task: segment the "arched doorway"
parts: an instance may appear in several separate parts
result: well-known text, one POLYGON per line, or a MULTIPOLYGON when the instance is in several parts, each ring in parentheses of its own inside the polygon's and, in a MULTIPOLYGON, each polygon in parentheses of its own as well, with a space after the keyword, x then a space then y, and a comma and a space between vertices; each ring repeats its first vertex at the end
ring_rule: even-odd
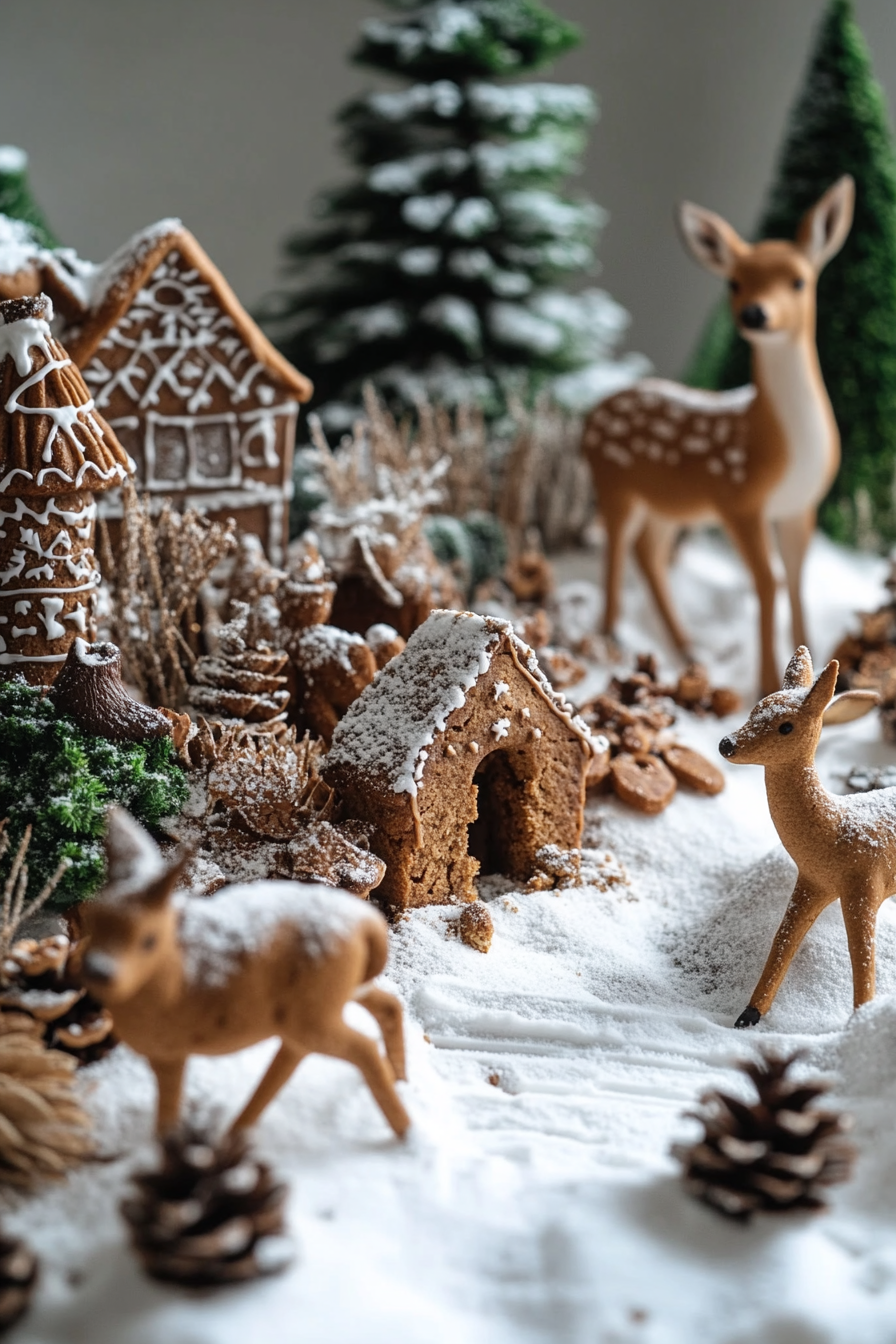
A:
POLYGON ((479 872, 481 876, 498 873, 510 876, 519 876, 521 846, 527 831, 527 809, 532 761, 529 752, 495 750, 485 757, 476 770, 473 779, 476 795, 477 816, 468 826, 468 854, 479 862, 479 872))

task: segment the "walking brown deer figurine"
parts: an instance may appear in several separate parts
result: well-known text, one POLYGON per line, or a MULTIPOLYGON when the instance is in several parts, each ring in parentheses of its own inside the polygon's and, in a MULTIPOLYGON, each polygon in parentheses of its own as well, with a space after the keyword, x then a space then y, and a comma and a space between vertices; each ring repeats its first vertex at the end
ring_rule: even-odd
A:
POLYGON ((807 643, 801 596, 801 574, 819 503, 832 482, 840 461, 839 435, 819 364, 815 339, 816 283, 819 272, 844 244, 852 222, 855 184, 847 175, 834 184, 804 217, 794 242, 768 240, 749 245, 721 217, 688 202, 680 205, 679 220, 683 241, 700 264, 728 281, 732 311, 739 331, 752 347, 752 384, 726 393, 699 391, 666 380, 647 379, 604 400, 586 417, 583 440, 607 534, 603 632, 612 637, 618 617, 624 560, 630 542, 674 646, 691 659, 689 640, 672 606, 667 572, 675 537, 683 525, 708 520, 723 523, 752 574, 758 596, 762 694, 769 694, 778 684, 774 647, 775 577, 772 569, 770 527, 774 526, 787 577, 795 646, 807 643))
POLYGON ((306 1055, 317 1052, 352 1062, 361 1071, 383 1114, 397 1135, 403 1135, 411 1122, 395 1090, 394 1079, 405 1077, 402 1011, 398 999, 371 983, 387 963, 387 926, 384 918, 364 901, 329 887, 291 882, 265 881, 227 887, 208 899, 172 896, 187 857, 166 862, 147 833, 122 808, 109 808, 106 845, 110 880, 98 899, 82 907, 80 980, 113 1014, 116 1035, 148 1060, 158 1080, 158 1132, 169 1130, 178 1121, 185 1064, 190 1054, 226 1055, 276 1035, 282 1044, 253 1096, 233 1124, 234 1130, 252 1125, 306 1055), (343 1007, 353 999, 369 1011, 381 1029, 387 1058, 383 1059, 375 1042, 343 1022, 343 1007))
POLYGON ((833 796, 824 789, 813 760, 823 725, 848 722, 867 713, 879 700, 874 691, 855 690, 833 697, 840 665, 831 660, 813 683, 812 660, 806 647, 797 649, 786 669, 781 690, 761 700, 740 729, 720 742, 721 755, 736 764, 763 764, 770 814, 782 843, 797 865, 797 881, 751 1001, 735 1022, 736 1027, 754 1026, 770 1007, 799 946, 823 908, 840 899, 852 967, 855 1008, 873 999, 875 987, 875 929, 879 906, 896 891, 896 787, 851 796, 833 796))

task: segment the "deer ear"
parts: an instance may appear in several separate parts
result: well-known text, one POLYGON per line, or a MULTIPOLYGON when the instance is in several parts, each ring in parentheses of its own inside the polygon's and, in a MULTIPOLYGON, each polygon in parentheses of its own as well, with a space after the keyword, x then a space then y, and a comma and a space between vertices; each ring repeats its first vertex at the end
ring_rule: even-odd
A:
POLYGON ((182 848, 172 862, 168 864, 149 881, 133 892, 132 898, 142 906, 159 907, 165 904, 173 892, 188 863, 192 856, 192 851, 188 848, 182 848))
POLYGON ((785 671, 782 684, 782 689, 808 688, 812 683, 814 673, 812 660, 809 650, 802 644, 796 650, 789 662, 785 671))
POLYGON ((822 720, 823 726, 846 723, 864 716, 880 703, 880 696, 874 690, 851 690, 834 697, 825 711, 822 720))
POLYGON ((834 183, 804 216, 798 228, 796 241, 818 272, 841 250, 849 233, 853 218, 855 195, 855 181, 848 173, 834 183))
POLYGON ((822 670, 808 692, 803 702, 802 709, 820 717, 823 712, 833 697, 839 670, 839 662, 833 658, 822 670))
POLYGON ((677 214, 677 222, 683 242, 693 257, 706 269, 724 278, 730 275, 736 262, 748 247, 734 229, 718 215, 686 201, 680 204, 677 214))

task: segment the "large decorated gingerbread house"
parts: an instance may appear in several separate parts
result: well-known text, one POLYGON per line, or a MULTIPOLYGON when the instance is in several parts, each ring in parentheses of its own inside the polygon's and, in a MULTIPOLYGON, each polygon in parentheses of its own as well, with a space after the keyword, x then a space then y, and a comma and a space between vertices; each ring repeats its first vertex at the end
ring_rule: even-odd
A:
MULTIPOLYGON (((136 464, 136 483, 156 500, 171 498, 179 508, 194 506, 214 517, 234 516, 244 530, 260 536, 273 562, 281 560, 288 533, 288 503, 292 486, 292 462, 298 406, 311 397, 312 384, 275 350, 242 306, 219 270, 179 219, 165 219, 137 234, 99 268, 64 250, 50 252, 36 245, 10 220, 0 234, 0 293, 34 294, 42 289, 54 300, 69 353, 80 368, 97 405, 136 464)), ((113 520, 119 507, 116 493, 103 500, 102 512, 113 520)))

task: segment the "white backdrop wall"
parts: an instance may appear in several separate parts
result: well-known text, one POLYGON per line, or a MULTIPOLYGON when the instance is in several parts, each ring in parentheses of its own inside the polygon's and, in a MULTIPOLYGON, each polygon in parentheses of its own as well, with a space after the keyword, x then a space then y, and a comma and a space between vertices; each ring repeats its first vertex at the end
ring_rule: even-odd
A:
MULTIPOLYGON (((308 218, 313 193, 344 173, 331 114, 348 95, 372 82, 370 75, 345 62, 363 18, 387 12, 374 0, 30 0, 25 4, 0 5, 0 140, 29 150, 33 187, 57 233, 89 258, 101 259, 138 228, 167 214, 181 215, 250 306, 275 284, 281 238, 308 218)), ((678 373, 717 288, 683 256, 670 220, 674 201, 684 195, 720 211, 746 231, 757 215, 789 104, 797 87, 821 0, 552 0, 554 9, 583 26, 586 45, 553 67, 556 78, 592 84, 599 96, 603 114, 593 133, 582 184, 611 214, 601 246, 602 282, 633 314, 629 345, 645 352, 661 373, 678 373)), ((856 8, 891 105, 896 104, 896 0, 856 0, 856 8)))

